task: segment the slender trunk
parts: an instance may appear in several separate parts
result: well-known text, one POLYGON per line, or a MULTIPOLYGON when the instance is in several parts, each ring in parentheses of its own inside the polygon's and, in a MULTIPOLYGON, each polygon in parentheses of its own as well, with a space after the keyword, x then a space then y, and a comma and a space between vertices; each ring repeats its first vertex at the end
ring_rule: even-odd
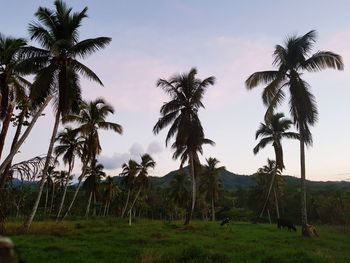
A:
POLYGON ((281 218, 280 217, 279 209, 278 200, 277 194, 275 188, 273 189, 274 193, 274 197, 275 201, 276 211, 277 219, 281 218))
POLYGON ((107 208, 106 215, 109 216, 110 204, 111 201, 109 199, 107 206, 107 208))
POLYGON ((36 199, 31 213, 27 220, 24 224, 24 228, 26 231, 30 229, 29 228, 32 222, 37 211, 38 207, 40 201, 44 186, 47 177, 47 173, 49 166, 53 150, 53 147, 55 142, 59 124, 60 116, 61 114, 59 110, 58 110, 56 114, 55 122, 52 134, 46 159, 44 167, 42 174, 42 177, 38 194, 36 199))
POLYGON ((103 215, 105 218, 107 211, 108 204, 108 200, 107 198, 105 203, 103 215))
POLYGON ((74 161, 72 161, 69 165, 68 173, 62 197, 59 208, 58 213, 56 219, 56 223, 59 220, 61 212, 62 212, 63 207, 67 191, 69 183, 69 179, 74 165, 74 161))
POLYGON ((187 216, 186 215, 186 220, 184 224, 187 225, 188 225, 193 216, 195 204, 196 198, 196 186, 195 171, 194 162, 193 153, 190 153, 190 164, 192 180, 192 201, 190 210, 187 216))
POLYGON ((129 210, 129 224, 131 227, 131 218, 132 210, 139 196, 141 191, 141 187, 140 187, 136 195, 134 200, 133 201, 129 210))
POLYGON ((121 218, 123 218, 127 209, 129 201, 131 190, 131 189, 130 187, 128 191, 126 203, 121 215, 121 218))
POLYGON ((48 202, 49 192, 49 184, 47 181, 46 186, 47 184, 45 198, 44 215, 45 213, 46 215, 48 202))
POLYGON ((2 123, 2 127, 0 135, 0 158, 1 160, 2 152, 4 147, 5 141, 7 134, 9 126, 9 125, 11 121, 12 116, 14 107, 13 103, 11 103, 8 108, 6 116, 2 123))
MULTIPOLYGON (((25 114, 24 110, 23 109, 21 113, 20 113, 18 122, 15 134, 13 138, 10 151, 14 151, 13 150, 15 146, 18 141, 19 137, 20 136, 24 120, 25 114)), ((6 184, 6 182, 9 177, 9 172, 12 165, 12 162, 13 158, 11 158, 10 162, 6 165, 2 179, 0 176, 0 188, 3 188, 6 184)))
POLYGON ((268 218, 269 220, 269 224, 273 223, 271 222, 271 218, 269 209, 267 209, 268 218))
POLYGON ((88 161, 84 162, 82 169, 82 173, 79 179, 79 181, 73 196, 73 198, 71 202, 63 216, 61 220, 61 221, 64 220, 69 213, 72 208, 73 205, 77 197, 79 191, 82 185, 82 181, 85 175, 87 166, 87 162, 88 161))
POLYGON ((53 207, 55 192, 55 183, 53 181, 52 187, 52 191, 51 202, 50 206, 49 215, 50 217, 52 212, 53 207))
POLYGON ((93 196, 94 202, 93 213, 94 218, 96 215, 96 194, 94 191, 93 196))
POLYGON ((89 195, 87 207, 85 215, 85 217, 88 217, 90 209, 91 200, 92 198, 92 193, 93 195, 92 190, 89 195))
POLYGON ((275 178, 277 174, 277 165, 274 170, 273 174, 269 187, 268 191, 263 207, 259 216, 261 218, 268 202, 271 192, 272 189, 274 184, 275 178))
MULTIPOLYGON (((15 154, 16 154, 20 147, 28 136, 31 131, 37 120, 41 115, 43 111, 51 100, 54 97, 50 96, 45 101, 41 106, 39 110, 35 113, 31 122, 21 137, 15 145, 8 155, 1 164, 0 167, 0 174, 4 171, 5 167, 11 162, 15 154)), ((2 177, 1 183, 3 184, 5 180, 2 177)), ((4 186, 0 185, 1 188, 4 186)))
POLYGON ((212 213, 212 221, 215 221, 215 209, 214 202, 215 204, 214 200, 214 196, 212 199, 211 205, 212 213))
POLYGON ((302 232, 302 236, 306 237, 310 237, 309 232, 307 228, 307 216, 306 197, 306 191, 305 162, 305 146, 304 139, 302 135, 302 131, 300 131, 300 154, 301 174, 301 216, 302 232))

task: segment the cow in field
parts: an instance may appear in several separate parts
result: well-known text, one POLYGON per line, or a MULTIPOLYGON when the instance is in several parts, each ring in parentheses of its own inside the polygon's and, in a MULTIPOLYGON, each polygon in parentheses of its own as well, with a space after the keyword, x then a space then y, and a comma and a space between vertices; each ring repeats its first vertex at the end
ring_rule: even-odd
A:
POLYGON ((228 218, 226 218, 222 221, 220 225, 223 226, 226 224, 228 224, 230 222, 230 218, 226 217, 228 218))
POLYGON ((287 219, 283 219, 279 218, 278 220, 277 218, 277 228, 280 229, 287 227, 289 231, 293 230, 296 231, 296 228, 292 221, 291 221, 287 219))

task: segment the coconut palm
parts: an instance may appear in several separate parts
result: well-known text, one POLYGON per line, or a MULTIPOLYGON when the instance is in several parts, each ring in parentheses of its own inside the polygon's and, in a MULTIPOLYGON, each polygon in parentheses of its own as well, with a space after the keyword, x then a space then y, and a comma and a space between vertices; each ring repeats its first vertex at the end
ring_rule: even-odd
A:
POLYGON ((218 199, 219 195, 219 189, 221 185, 220 179, 218 174, 226 168, 224 166, 218 167, 217 166, 219 162, 220 161, 215 158, 209 157, 211 158, 206 159, 207 164, 203 166, 202 173, 202 187, 204 187, 207 197, 207 198, 211 203, 211 207, 212 221, 215 221, 215 201, 218 199))
POLYGON ((121 216, 123 218, 128 207, 131 193, 134 187, 135 182, 137 174, 139 173, 140 168, 139 164, 135 161, 133 160, 129 160, 128 163, 124 163, 122 166, 122 171, 120 174, 123 178, 122 182, 128 190, 127 196, 124 208, 123 208, 121 216))
POLYGON ((148 169, 150 168, 154 169, 156 163, 150 155, 146 153, 147 154, 142 155, 141 158, 141 162, 139 166, 139 172, 137 176, 135 182, 137 188, 138 186, 138 190, 132 203, 129 209, 129 225, 131 225, 131 220, 132 210, 142 190, 143 189, 147 188, 149 184, 148 179, 148 169))
POLYGON ((8 37, 0 34, 0 93, 1 97, 0 102, 0 118, 2 121, 2 126, 0 134, 0 159, 1 157, 9 125, 11 121, 13 112, 17 103, 19 103, 26 94, 27 89, 30 85, 30 83, 22 77, 23 73, 23 68, 21 65, 22 58, 21 54, 24 48, 27 45, 25 39, 8 37))
POLYGON ((96 99, 96 100, 88 102, 83 101, 80 106, 80 110, 79 114, 73 114, 65 116, 65 121, 70 122, 76 122, 79 126, 75 131, 79 133, 83 137, 85 141, 83 149, 82 160, 82 172, 72 200, 63 218, 67 216, 71 209, 74 203, 81 186, 82 181, 84 178, 88 164, 93 162, 100 153, 102 149, 101 148, 99 136, 99 130, 111 130, 117 133, 122 134, 122 126, 116 123, 107 121, 108 114, 114 114, 114 109, 111 105, 106 102, 101 98, 96 99))
POLYGON ((188 224, 194 210, 196 195, 196 170, 195 166, 200 167, 199 162, 198 153, 201 149, 203 143, 207 142, 213 143, 205 138, 204 131, 198 115, 198 110, 202 107, 204 108, 202 101, 203 96, 208 86, 214 84, 215 80, 214 76, 201 80, 196 78, 197 70, 193 67, 187 74, 175 75, 168 80, 162 79, 158 79, 157 86, 160 87, 170 96, 171 100, 163 105, 160 110, 161 116, 153 128, 153 132, 157 134, 163 129, 170 125, 166 138, 166 146, 171 139, 175 136, 175 141, 171 147, 176 150, 172 158, 176 159, 181 156, 182 164, 187 160, 189 161, 192 178, 192 203, 189 215, 187 217, 185 224, 188 224))
POLYGON ((178 172, 176 173, 175 173, 173 178, 171 182, 170 183, 169 195, 176 205, 182 208, 186 207, 186 202, 188 199, 190 195, 189 194, 189 189, 188 189, 191 182, 190 181, 188 175, 184 172, 178 172))
MULTIPOLYGON (((276 161, 267 159, 267 165, 265 165, 261 168, 259 168, 256 174, 257 183, 257 187, 260 193, 260 196, 264 196, 264 200, 263 208, 261 212, 260 217, 261 217, 266 207, 271 207, 268 204, 274 203, 276 208, 276 214, 279 219, 279 211, 277 195, 281 190, 281 188, 284 182, 283 178, 281 175, 281 170, 276 168, 276 161), (271 194, 271 188, 273 187, 274 197, 273 195, 274 200, 272 202, 270 192, 271 194), (272 187, 271 186, 271 182, 273 183, 272 187)), ((268 210, 269 220, 270 221, 270 214, 268 210)))
POLYGON ((99 186, 102 178, 106 176, 105 172, 103 171, 104 167, 102 164, 97 163, 97 160, 93 160, 91 167, 87 169, 87 173, 86 171, 87 176, 83 186, 86 190, 89 195, 87 207, 85 215, 85 217, 88 217, 92 198, 93 198, 94 202, 94 209, 93 214, 95 217, 96 213, 96 201, 97 197, 99 194, 99 186))
MULTIPOLYGON (((268 192, 265 203, 260 214, 260 218, 261 217, 266 205, 270 195, 272 189, 276 190, 273 187, 275 178, 277 174, 278 169, 281 173, 285 167, 283 160, 283 150, 281 141, 283 138, 292 139, 299 139, 299 134, 294 132, 289 132, 288 130, 293 123, 290 119, 284 118, 284 113, 277 113, 270 116, 268 120, 265 120, 265 123, 260 123, 260 126, 256 133, 256 139, 261 138, 258 144, 253 149, 254 154, 257 154, 262 148, 266 147, 266 145, 271 143, 274 149, 275 154, 276 162, 275 168, 276 170, 275 174, 271 178, 270 186, 268 192)), ((277 208, 276 212, 279 219, 279 209, 277 208)), ((278 201, 276 198, 276 207, 278 207, 278 201)))
POLYGON ((113 201, 120 192, 120 190, 116 184, 115 183, 113 177, 109 176, 107 176, 104 185, 105 206, 104 209, 103 216, 108 216, 111 202, 113 201))
MULTIPOLYGON (((21 100, 18 102, 15 108, 16 110, 20 110, 19 111, 18 115, 12 114, 12 120, 11 120, 13 125, 16 126, 16 130, 14 136, 12 140, 10 151, 11 152, 13 151, 19 139, 22 132, 22 128, 29 125, 28 119, 29 119, 31 114, 30 103, 28 96, 22 96, 21 100)), ((9 178, 9 172, 12 165, 13 158, 11 158, 5 168, 1 178, 0 179, 0 188, 4 188, 6 184, 7 179, 9 178)))
POLYGON ((66 178, 62 197, 58 211, 57 216, 57 220, 59 219, 61 214, 65 199, 69 183, 69 179, 71 176, 72 171, 74 167, 76 155, 81 158, 84 144, 84 139, 75 131, 70 127, 66 127, 63 131, 59 133, 56 139, 59 143, 55 148, 55 153, 57 157, 62 156, 62 159, 65 165, 68 165, 68 173, 66 178))
POLYGON ((273 65, 277 67, 277 70, 263 71, 253 73, 246 81, 247 88, 251 89, 261 84, 266 85, 262 96, 264 104, 268 106, 266 114, 266 118, 272 115, 274 109, 283 101, 286 96, 284 89, 289 88, 290 96, 289 102, 292 119, 298 130, 300 135, 300 151, 301 173, 301 207, 302 235, 307 236, 306 226, 307 222, 305 176, 305 151, 304 147, 312 144, 312 136, 309 128, 316 123, 318 113, 315 98, 311 92, 309 84, 302 78, 302 71, 317 72, 327 68, 342 70, 344 66, 341 56, 329 51, 321 51, 311 54, 312 47, 316 40, 316 31, 313 30, 300 37, 295 35, 287 38, 284 46, 280 45, 276 45, 274 53, 274 58, 273 65))
MULTIPOLYGON (((36 66, 40 65, 40 69, 37 73, 31 88, 30 98, 37 103, 42 102, 49 94, 56 94, 56 113, 55 122, 48 150, 47 157, 51 156, 58 128, 61 115, 64 116, 70 112, 79 110, 79 104, 81 100, 81 93, 79 80, 81 75, 102 85, 101 81, 93 71, 79 61, 78 58, 84 58, 109 44, 111 39, 107 37, 79 40, 79 29, 84 18, 87 18, 87 10, 86 6, 81 12, 74 12, 62 1, 58 0, 54 1, 55 11, 41 6, 34 15, 39 21, 29 24, 29 32, 31 36, 31 40, 37 40, 43 48, 33 48, 31 51, 31 56, 28 60, 35 64, 36 66)), ((44 182, 44 178, 47 174, 48 164, 44 166, 43 175, 43 179, 40 186, 37 198, 34 205, 33 210, 24 226, 28 229, 35 215, 40 199, 44 182)))

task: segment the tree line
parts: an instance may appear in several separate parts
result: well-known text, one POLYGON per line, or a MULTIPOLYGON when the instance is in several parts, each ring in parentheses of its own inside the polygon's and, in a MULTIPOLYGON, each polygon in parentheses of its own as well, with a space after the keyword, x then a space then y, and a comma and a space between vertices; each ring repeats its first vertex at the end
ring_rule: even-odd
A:
MULTIPOLYGON (((1 190, 0 219, 4 220, 9 207, 16 207, 17 213, 28 195, 33 206, 23 224, 24 229, 28 230, 38 211, 39 204, 44 203, 44 215, 51 215, 55 209, 57 221, 65 219, 83 198, 80 189, 84 189, 86 201, 85 216, 94 215, 105 215, 114 214, 129 218, 129 225, 141 205, 154 198, 153 202, 168 201, 156 214, 170 215, 165 211, 172 210, 171 217, 179 218, 180 213, 186 225, 200 211, 207 209, 207 216, 201 217, 215 219, 215 213, 220 191, 218 173, 224 167, 218 167, 219 160, 209 157, 205 166, 200 163, 199 155, 203 155, 203 144, 215 145, 214 141, 206 137, 198 112, 204 108, 203 98, 207 89, 215 84, 214 75, 203 80, 196 77, 197 69, 193 68, 187 73, 177 74, 167 79, 159 79, 157 84, 170 98, 160 107, 160 116, 153 129, 154 135, 169 127, 165 142, 173 151, 173 159, 180 159, 180 169, 188 163, 190 178, 181 173, 176 175, 168 192, 148 187, 148 169, 155 167, 156 163, 149 154, 141 156, 141 162, 130 160, 122 166, 123 183, 119 187, 111 177, 105 177, 102 166, 97 161, 101 150, 99 130, 109 130, 119 134, 123 132, 122 125, 107 120, 114 112, 113 107, 101 97, 91 101, 82 100, 80 81, 83 77, 103 86, 98 76, 80 61, 101 49, 106 48, 111 41, 110 37, 98 37, 81 40, 78 35, 83 21, 87 16, 87 8, 75 13, 64 1, 56 0, 53 9, 40 6, 35 14, 36 21, 29 24, 30 40, 39 46, 32 46, 23 39, 0 35, 0 89, 1 94, 0 117, 1 121, 0 152, 1 157, 11 121, 16 128, 9 153, 0 163, 0 186, 1 190), (44 157, 13 165, 13 158, 48 104, 54 105, 55 119, 47 153, 44 157), (29 187, 11 188, 12 177, 17 174, 39 181, 38 188, 29 187), (77 185, 70 186, 77 158, 82 163, 77 185), (23 196, 10 205, 3 201, 10 195, 16 196, 23 191, 23 196), (58 160, 62 160, 66 167, 66 171, 55 171, 58 160), (30 75, 35 76, 32 83, 24 78, 30 75), (60 202, 54 193, 59 192, 60 202)), ((264 212, 271 213, 271 204, 275 205, 276 217, 280 218, 282 174, 284 167, 282 139, 295 139, 299 141, 301 172, 300 213, 303 235, 308 236, 308 230, 305 164, 305 146, 312 146, 311 126, 316 123, 318 115, 316 102, 309 85, 302 77, 304 71, 316 72, 328 68, 342 70, 344 66, 340 55, 329 51, 311 52, 316 39, 316 30, 301 36, 289 36, 283 45, 276 45, 272 63, 276 70, 254 72, 245 82, 247 89, 252 89, 260 85, 266 85, 262 93, 262 100, 267 109, 264 119, 256 133, 256 139, 261 139, 253 151, 255 155, 268 144, 272 144, 275 152, 275 160, 268 160, 268 164, 257 172, 258 184, 265 185, 264 191, 260 191, 261 203, 258 214, 262 217, 264 212), (276 111, 286 98, 288 93, 291 120, 276 111), (297 132, 290 131, 291 125, 296 128, 297 132)))

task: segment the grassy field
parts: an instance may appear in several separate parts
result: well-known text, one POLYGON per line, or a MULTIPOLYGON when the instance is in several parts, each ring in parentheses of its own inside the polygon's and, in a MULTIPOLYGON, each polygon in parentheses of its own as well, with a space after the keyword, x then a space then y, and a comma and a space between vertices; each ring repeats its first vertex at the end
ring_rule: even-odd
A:
POLYGON ((113 219, 78 221, 71 221, 58 224, 48 221, 34 223, 30 233, 23 235, 16 233, 17 224, 13 222, 7 224, 7 231, 15 243, 22 257, 29 263, 51 262, 55 263, 62 262, 67 263, 82 262, 86 263, 107 262, 140 262, 144 263, 159 262, 219 262, 260 262, 272 263, 303 262, 308 263, 337 262, 350 263, 350 227, 318 226, 320 237, 309 239, 301 238, 299 231, 291 232, 278 230, 275 225, 240 223, 236 222, 224 227, 220 227, 219 223, 194 221, 187 229, 182 226, 181 222, 169 223, 158 221, 137 221, 130 227, 127 222, 113 219))

